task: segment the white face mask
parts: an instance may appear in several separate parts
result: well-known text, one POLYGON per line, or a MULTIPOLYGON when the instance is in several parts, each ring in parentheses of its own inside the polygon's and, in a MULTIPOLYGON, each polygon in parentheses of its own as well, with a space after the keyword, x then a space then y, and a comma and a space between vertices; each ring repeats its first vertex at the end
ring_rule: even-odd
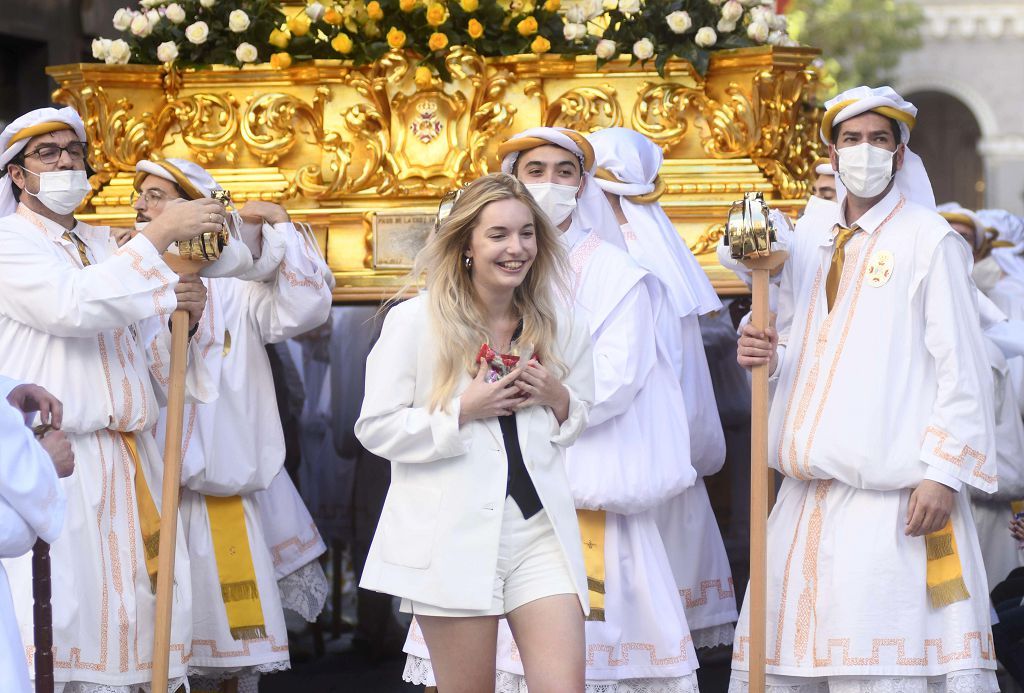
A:
POLYGON ((1002 271, 995 259, 991 255, 975 263, 972 270, 972 277, 976 285, 983 293, 988 294, 995 286, 1002 277, 1002 271))
POLYGON ((552 183, 525 183, 526 187, 534 199, 556 227, 566 220, 577 207, 577 198, 578 186, 564 185, 552 183))
POLYGON ((139 233, 143 232, 149 223, 150 222, 136 221, 134 225, 135 231, 139 233))
POLYGON ((836 149, 839 161, 839 176, 843 184, 852 195, 861 198, 870 198, 881 194, 888 185, 893 176, 893 161, 894 153, 867 143, 836 149))
POLYGON ((37 198, 42 204, 55 213, 61 215, 71 214, 81 203, 85 196, 91 189, 86 172, 82 170, 72 170, 50 171, 37 174, 22 167, 25 172, 39 177, 39 193, 31 193, 26 188, 24 192, 37 198))

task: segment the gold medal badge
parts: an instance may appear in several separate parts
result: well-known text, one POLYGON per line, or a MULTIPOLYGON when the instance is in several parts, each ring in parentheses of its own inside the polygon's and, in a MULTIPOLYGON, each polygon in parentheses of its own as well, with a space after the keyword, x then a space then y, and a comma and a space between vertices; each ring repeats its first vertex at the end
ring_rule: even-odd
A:
POLYGON ((888 282, 892 275, 895 266, 894 257, 892 253, 888 251, 879 251, 870 258, 865 270, 865 275, 870 286, 876 288, 883 286, 888 282))

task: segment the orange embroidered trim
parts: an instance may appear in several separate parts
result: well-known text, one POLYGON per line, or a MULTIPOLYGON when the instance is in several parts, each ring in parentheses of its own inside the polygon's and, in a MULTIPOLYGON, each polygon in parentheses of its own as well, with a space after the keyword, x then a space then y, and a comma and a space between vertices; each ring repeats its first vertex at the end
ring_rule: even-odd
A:
POLYGON ((157 268, 151 268, 145 271, 142 266, 143 258, 137 251, 126 246, 123 246, 114 253, 114 256, 127 255, 133 259, 130 267, 146 280, 158 278, 162 286, 153 292, 153 300, 157 315, 166 315, 170 313, 171 309, 163 306, 161 303, 161 297, 165 295, 170 285, 169 280, 157 268))
POLYGON ((607 666, 627 666, 631 664, 631 653, 645 653, 651 666, 665 666, 689 661, 689 652, 692 647, 692 637, 688 635, 680 640, 678 655, 662 658, 656 657, 656 649, 653 644, 636 642, 622 643, 616 646, 593 643, 587 646, 587 656, 585 662, 587 667, 596 666, 595 659, 595 653, 607 653, 607 666), (621 659, 616 658, 612 655, 617 648, 621 653, 621 659))
POLYGON ((594 253, 603 242, 595 232, 591 231, 589 235, 580 243, 576 247, 571 253, 569 259, 571 268, 575 277, 575 282, 571 288, 572 296, 574 302, 582 281, 582 275, 587 264, 594 253))
POLYGON ((937 440, 932 452, 936 456, 954 465, 958 468, 962 468, 968 456, 976 461, 975 467, 972 471, 972 475, 988 483, 996 483, 998 479, 997 475, 990 475, 981 471, 987 459, 985 455, 965 444, 958 456, 954 456, 944 451, 943 447, 948 439, 954 437, 947 432, 935 426, 929 426, 925 432, 925 441, 930 434, 936 436, 937 440))
POLYGON ((300 287, 300 286, 312 288, 318 290, 324 287, 322 277, 319 281, 305 277, 300 279, 296 272, 288 271, 286 261, 282 260, 279 271, 281 275, 286 278, 292 287, 300 287))
POLYGON ((778 462, 780 471, 791 476, 798 476, 799 471, 796 465, 796 455, 795 442, 791 434, 790 457, 790 469, 787 473, 783 459, 783 449, 786 439, 785 432, 790 430, 789 419, 796 393, 796 385, 799 381, 799 375, 802 371, 806 355, 810 331, 809 326, 813 319, 821 286, 822 270, 820 266, 815 277, 806 318, 806 325, 803 337, 797 366, 796 377, 788 399, 786 412, 783 421, 782 435, 780 437, 778 453, 778 462))
POLYGON ((802 564, 802 573, 805 583, 805 587, 798 600, 796 623, 796 633, 794 641, 794 655, 799 665, 807 653, 807 647, 812 628, 816 632, 817 623, 816 610, 818 591, 818 564, 824 517, 823 503, 832 484, 832 480, 817 482, 815 493, 815 506, 809 519, 807 534, 805 541, 806 546, 802 564))
POLYGON ((293 546, 297 546, 299 554, 304 552, 318 543, 321 539, 320 535, 315 523, 311 523, 310 527, 313 531, 313 535, 308 541, 303 542, 301 538, 296 536, 278 544, 271 548, 273 563, 275 567, 284 562, 283 553, 285 550, 293 546))
POLYGON ((735 597, 735 592, 733 578, 729 577, 727 580, 727 588, 723 589, 721 579, 705 580, 700 583, 700 595, 697 599, 693 598, 693 594, 696 588, 685 588, 679 590, 679 594, 683 597, 685 604, 685 608, 690 609, 708 604, 708 592, 713 589, 717 591, 717 600, 725 600, 735 597))
POLYGON ((218 659, 251 656, 250 645, 256 643, 270 642, 272 652, 288 652, 288 647, 287 640, 282 644, 278 644, 274 635, 268 635, 268 637, 241 641, 241 649, 234 651, 220 651, 215 640, 193 640, 190 656, 192 658, 206 657, 218 659), (209 654, 201 655, 197 653, 197 646, 207 648, 209 648, 209 654))

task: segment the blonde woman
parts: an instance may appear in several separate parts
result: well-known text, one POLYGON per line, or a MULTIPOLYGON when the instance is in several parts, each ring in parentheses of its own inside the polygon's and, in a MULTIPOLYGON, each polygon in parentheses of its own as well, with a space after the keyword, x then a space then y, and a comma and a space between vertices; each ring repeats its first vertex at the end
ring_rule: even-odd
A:
POLYGON ((425 272, 427 293, 395 306, 388 315, 379 340, 367 360, 366 392, 356 432, 364 447, 392 462, 391 484, 360 586, 402 597, 402 609, 415 615, 427 646, 440 692, 473 693, 494 690, 497 622, 506 617, 515 637, 531 693, 582 693, 584 686, 584 613, 588 610, 587 587, 574 505, 563 464, 563 451, 585 428, 593 390, 592 357, 586 327, 573 323, 556 288, 568 273, 556 231, 521 183, 506 174, 492 174, 470 184, 417 259, 415 272, 425 272))

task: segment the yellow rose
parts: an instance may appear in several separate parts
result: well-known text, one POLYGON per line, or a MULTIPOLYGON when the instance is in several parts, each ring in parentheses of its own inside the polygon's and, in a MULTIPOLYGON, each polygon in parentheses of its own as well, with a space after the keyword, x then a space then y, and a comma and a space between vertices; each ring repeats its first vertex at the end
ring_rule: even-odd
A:
POLYGON ((431 84, 433 76, 430 68, 424 66, 420 66, 416 68, 414 79, 416 85, 421 88, 427 87, 431 84))
POLYGON ((469 20, 467 27, 469 36, 473 39, 479 39, 484 33, 484 26, 476 19, 474 18, 469 20))
POLYGON ((384 18, 384 14, 379 2, 375 0, 367 5, 367 14, 370 20, 378 21, 384 18))
POLYGON ((538 23, 535 17, 531 16, 520 21, 516 27, 519 34, 524 37, 528 37, 534 34, 538 31, 538 23))
POLYGON ((479 0, 460 0, 460 5, 463 10, 468 13, 472 13, 476 11, 479 7, 479 0))
POLYGON ((417 0, 400 0, 399 4, 401 11, 408 13, 413 11, 418 3, 417 0))
POLYGON ((279 29, 274 29, 271 33, 268 39, 268 42, 275 47, 283 49, 287 47, 291 37, 290 33, 287 29, 283 30, 279 29))
POLYGON ((339 33, 331 42, 332 49, 341 54, 349 54, 353 49, 353 43, 351 39, 347 34, 339 33))
POLYGON ((429 37, 428 44, 428 48, 432 51, 440 51, 447 47, 449 42, 448 38, 445 33, 435 32, 429 37))
POLYGON ((405 46, 407 38, 404 32, 394 27, 392 27, 388 32, 386 38, 388 45, 393 49, 399 49, 405 46))
POLYGON ((550 50, 551 46, 550 42, 542 36, 537 36, 531 44, 531 49, 533 53, 539 54, 544 53, 550 50))
POLYGON ((339 25, 342 21, 342 15, 334 6, 324 13, 323 20, 327 23, 333 25, 339 25))
POLYGON ((437 3, 433 3, 427 8, 426 17, 427 23, 432 27, 437 27, 444 23, 448 17, 448 12, 445 6, 437 3))
POLYGON ((289 19, 287 23, 287 27, 294 36, 303 36, 308 33, 311 23, 310 17, 304 12, 300 12, 300 13, 289 19))
POLYGON ((286 52, 271 54, 270 59, 271 66, 278 69, 286 69, 292 65, 292 56, 286 52))
POLYGON ((560 0, 546 0, 543 7, 546 11, 551 12, 557 12, 560 8, 561 4, 560 0))

